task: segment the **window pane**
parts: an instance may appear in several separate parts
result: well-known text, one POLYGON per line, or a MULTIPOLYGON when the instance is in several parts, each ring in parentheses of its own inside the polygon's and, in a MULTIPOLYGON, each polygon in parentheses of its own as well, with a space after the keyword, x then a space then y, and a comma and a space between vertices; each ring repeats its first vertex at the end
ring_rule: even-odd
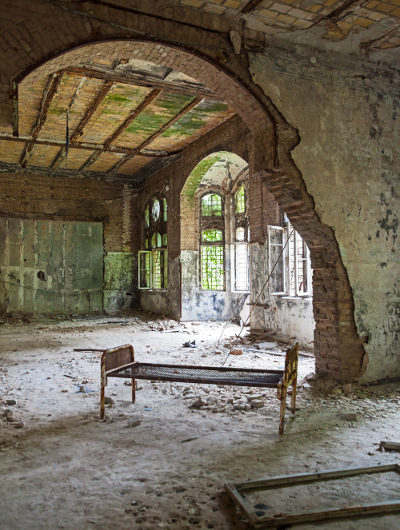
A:
POLYGON ((156 234, 153 234, 152 238, 151 239, 151 248, 156 248, 157 244, 157 241, 156 234))
POLYGON ((236 241, 244 241, 245 237, 245 232, 244 228, 240 227, 236 229, 236 241))
POLYGON ((162 238, 160 233, 157 233, 156 236, 157 247, 161 247, 162 245, 162 238))
POLYGON ((236 252, 235 259, 235 290, 240 291, 245 291, 249 290, 249 279, 248 256, 248 247, 247 243, 235 245, 236 252))
POLYGON ((153 254, 153 288, 157 289, 161 289, 162 287, 162 270, 161 263, 162 253, 159 251, 154 251, 153 254))
POLYGON ((163 202, 163 215, 164 221, 167 221, 167 201, 164 197, 163 202))
POLYGON ((139 288, 149 288, 151 285, 151 276, 150 272, 151 256, 149 252, 139 252, 139 288))
POLYGON ((148 203, 145 209, 145 226, 148 227, 149 227, 149 223, 150 219, 149 214, 149 205, 148 203))
POLYGON ((155 222, 156 221, 159 219, 160 211, 160 203, 156 198, 153 203, 152 210, 152 218, 155 222))
POLYGON ((149 239, 146 239, 145 242, 145 248, 148 249, 149 249, 149 239))
POLYGON ((213 290, 223 290, 224 286, 224 248, 221 246, 201 246, 201 285, 202 289, 213 290))
POLYGON ((285 289, 284 286, 284 262, 282 248, 283 250, 283 229, 271 228, 269 232, 270 238, 270 270, 271 274, 270 283, 272 293, 283 293, 285 289))
POLYGON ((241 186, 237 192, 235 196, 236 212, 237 213, 244 213, 245 211, 245 199, 244 186, 241 186))
POLYGON ((166 248, 167 244, 167 234, 164 234, 163 239, 163 246, 165 246, 166 248))
POLYGON ((202 198, 202 216, 222 216, 222 200, 220 196, 215 194, 208 194, 202 198))
POLYGON ((219 230, 209 229, 208 230, 204 230, 202 234, 202 240, 205 242, 222 242, 223 238, 222 231, 219 230))
POLYGON ((163 250, 153 250, 153 289, 162 289, 167 287, 167 252, 163 250))

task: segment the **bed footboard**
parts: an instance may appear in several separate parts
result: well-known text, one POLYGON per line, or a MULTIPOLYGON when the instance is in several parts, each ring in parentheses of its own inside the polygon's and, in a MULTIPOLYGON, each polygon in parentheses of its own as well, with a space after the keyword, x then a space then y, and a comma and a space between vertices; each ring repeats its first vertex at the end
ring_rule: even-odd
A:
MULTIPOLYGON (((130 364, 134 362, 134 348, 130 345, 124 345, 104 351, 101 360, 101 395, 100 414, 100 418, 104 420, 105 410, 105 388, 107 385, 107 374, 113 370, 130 364)), ((135 403, 135 381, 132 377, 132 402, 135 403)))
POLYGON ((283 435, 284 429, 284 422, 286 405, 287 391, 290 385, 292 385, 291 411, 294 415, 295 411, 296 402, 297 382, 298 364, 299 346, 298 342, 296 342, 291 346, 289 347, 286 354, 284 375, 282 382, 278 386, 277 396, 281 401, 280 413, 279 434, 283 435))

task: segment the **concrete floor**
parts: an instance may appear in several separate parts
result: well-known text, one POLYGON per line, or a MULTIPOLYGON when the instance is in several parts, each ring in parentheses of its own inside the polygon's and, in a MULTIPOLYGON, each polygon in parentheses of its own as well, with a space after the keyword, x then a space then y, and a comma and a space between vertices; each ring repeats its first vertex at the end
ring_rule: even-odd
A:
MULTIPOLYGON (((400 454, 377 452, 377 444, 382 440, 399 441, 400 384, 392 384, 366 388, 355 388, 347 398, 333 381, 322 380, 306 383, 305 376, 313 370, 313 358, 301 356, 298 409, 294 417, 287 410, 285 435, 278 436, 279 406, 275 390, 253 390, 253 394, 263 394, 264 407, 247 411, 234 410, 231 401, 248 395, 249 389, 206 385, 139 382, 136 404, 130 402, 131 388, 125 384, 126 380, 110 379, 106 394, 116 402, 107 408, 105 422, 99 420, 99 386, 100 352, 73 352, 74 348, 105 348, 127 343, 134 344, 136 360, 220 366, 225 359, 223 345, 240 330, 236 325, 212 322, 182 324, 137 313, 122 317, 5 323, 0 326, 0 456, 0 528, 5 529, 126 529, 243 529, 249 527, 232 506, 223 490, 224 482, 237 482, 271 476, 347 467, 399 463, 400 454), (189 389, 209 404, 204 410, 191 409, 194 398, 184 399, 189 389), (181 345, 188 340, 196 340, 197 349, 188 349, 181 345), (345 420, 345 413, 357 413, 356 421, 345 420), (129 422, 137 417, 141 422, 138 426, 130 427, 129 422), (7 405, 6 400, 16 399, 16 405, 7 405)), ((400 477, 391 473, 344 482, 286 489, 254 498, 254 502, 263 502, 275 513, 294 513, 299 510, 337 508, 358 503, 400 499, 400 477)), ((226 366, 281 368, 283 359, 246 346, 242 356, 229 356, 226 366)), ((400 527, 400 515, 321 524, 318 528, 341 529, 392 529, 400 527)), ((318 526, 303 525, 310 529, 318 526)))

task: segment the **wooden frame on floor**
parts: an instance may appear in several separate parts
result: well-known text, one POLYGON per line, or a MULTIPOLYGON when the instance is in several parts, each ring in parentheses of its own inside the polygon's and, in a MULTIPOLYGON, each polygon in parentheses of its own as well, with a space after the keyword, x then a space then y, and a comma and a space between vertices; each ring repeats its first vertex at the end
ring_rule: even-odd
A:
POLYGON ((282 527, 289 525, 340 520, 370 516, 385 515, 400 513, 400 500, 391 500, 384 502, 351 506, 339 509, 332 509, 321 511, 315 511, 289 515, 281 514, 262 516, 257 515, 256 511, 250 503, 246 500, 245 496, 257 490, 268 490, 333 480, 337 480, 362 475, 392 472, 400 473, 400 466, 396 464, 370 467, 339 469, 315 473, 310 473, 275 477, 236 484, 226 483, 224 487, 229 496, 254 528, 258 529, 282 527))

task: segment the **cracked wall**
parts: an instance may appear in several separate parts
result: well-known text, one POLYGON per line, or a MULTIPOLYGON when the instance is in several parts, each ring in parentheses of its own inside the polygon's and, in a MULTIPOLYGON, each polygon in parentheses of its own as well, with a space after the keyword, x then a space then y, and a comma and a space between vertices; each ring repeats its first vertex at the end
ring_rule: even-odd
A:
POLYGON ((355 319, 359 335, 367 337, 368 343, 364 345, 368 358, 367 370, 362 380, 367 381, 400 376, 400 360, 399 291, 400 281, 399 268, 398 219, 400 190, 398 172, 400 160, 400 147, 393 139, 398 137, 400 124, 398 78, 398 72, 382 65, 373 67, 370 62, 320 53, 299 47, 297 55, 276 51, 263 55, 252 55, 250 68, 253 78, 271 98, 274 104, 284 111, 287 121, 299 131, 300 143, 292 152, 293 160, 301 172, 308 191, 315 201, 315 209, 323 223, 333 228, 354 295, 355 319))

